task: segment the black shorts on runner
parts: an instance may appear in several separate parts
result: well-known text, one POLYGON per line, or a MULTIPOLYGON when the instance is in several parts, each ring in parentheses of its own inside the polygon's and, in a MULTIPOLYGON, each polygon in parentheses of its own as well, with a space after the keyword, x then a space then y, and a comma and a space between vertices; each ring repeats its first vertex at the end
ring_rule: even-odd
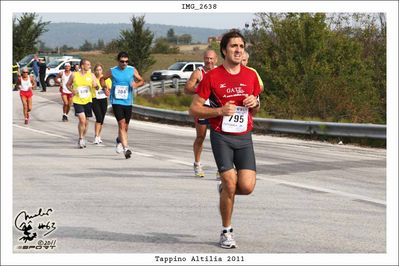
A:
POLYGON ((123 105, 113 104, 112 106, 114 115, 117 121, 119 121, 123 119, 125 119, 126 123, 129 124, 132 114, 132 106, 130 105, 123 105))
POLYGON ((244 169, 256 171, 256 164, 251 132, 243 135, 232 135, 224 134, 214 131, 212 128, 210 132, 210 137, 212 149, 214 156, 218 169, 221 173, 234 168, 234 167, 238 170, 242 170, 244 169))
POLYGON ((90 102, 91 103, 83 104, 85 105, 73 103, 75 112, 75 116, 77 116, 81 113, 85 113, 85 116, 88 117, 92 117, 92 103, 90 102))

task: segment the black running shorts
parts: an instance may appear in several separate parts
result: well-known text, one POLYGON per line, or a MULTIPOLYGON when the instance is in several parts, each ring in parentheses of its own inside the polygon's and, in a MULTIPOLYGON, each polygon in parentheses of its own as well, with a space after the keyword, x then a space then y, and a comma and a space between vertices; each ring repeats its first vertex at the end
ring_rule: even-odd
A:
POLYGON ((92 117, 92 102, 85 104, 84 105, 75 103, 73 103, 75 111, 75 116, 79 116, 80 113, 85 113, 85 116, 88 117, 92 117))
POLYGON ((114 115, 117 121, 119 121, 123 119, 125 119, 126 123, 129 124, 131 118, 132 112, 132 106, 130 105, 123 105, 113 104, 112 106, 114 115))
POLYGON ((246 169, 256 171, 256 164, 251 132, 243 135, 233 135, 223 134, 215 131, 211 128, 210 134, 210 138, 213 152, 214 156, 219 172, 223 172, 234 168, 234 167, 238 170, 246 169))

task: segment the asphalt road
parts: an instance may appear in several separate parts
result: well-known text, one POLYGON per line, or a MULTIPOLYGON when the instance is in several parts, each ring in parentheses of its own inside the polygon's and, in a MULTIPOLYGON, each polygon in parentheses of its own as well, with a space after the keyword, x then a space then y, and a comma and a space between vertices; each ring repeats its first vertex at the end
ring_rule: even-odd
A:
MULTIPOLYGON (((208 136, 204 144, 203 161, 207 177, 200 179, 193 176, 192 164, 193 160, 192 148, 195 132, 193 128, 132 120, 129 131, 129 142, 133 149, 132 159, 126 160, 122 154, 115 154, 114 143, 117 131, 117 123, 111 115, 106 118, 102 136, 104 143, 100 145, 89 144, 86 149, 77 149, 77 120, 70 114, 70 122, 61 122, 62 108, 57 88, 50 88, 46 93, 34 92, 31 122, 28 126, 24 125, 21 105, 18 92, 13 92, 13 216, 19 224, 30 221, 31 229, 24 232, 13 228, 14 252, 97 253, 232 253, 217 246, 220 224, 215 176, 216 169, 208 136), (33 236, 34 232, 37 236, 31 241, 25 239, 33 236), (27 250, 22 246, 36 246, 27 250)), ((386 150, 260 135, 253 135, 258 169, 257 183, 254 193, 248 196, 237 196, 233 216, 233 225, 238 246, 234 253, 386 253, 386 150)), ((94 124, 91 120, 87 141, 93 141, 94 124)))

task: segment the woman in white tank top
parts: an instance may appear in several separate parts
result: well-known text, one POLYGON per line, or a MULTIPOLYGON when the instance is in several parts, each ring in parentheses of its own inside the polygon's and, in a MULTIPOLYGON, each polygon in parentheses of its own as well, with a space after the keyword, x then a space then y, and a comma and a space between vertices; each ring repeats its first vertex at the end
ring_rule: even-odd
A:
POLYGON ((36 83, 34 78, 30 75, 29 74, 28 68, 24 67, 21 72, 21 76, 18 80, 16 86, 20 91, 20 96, 23 107, 23 111, 25 120, 25 124, 29 124, 29 113, 32 109, 32 96, 33 94, 32 89, 36 87, 36 83))

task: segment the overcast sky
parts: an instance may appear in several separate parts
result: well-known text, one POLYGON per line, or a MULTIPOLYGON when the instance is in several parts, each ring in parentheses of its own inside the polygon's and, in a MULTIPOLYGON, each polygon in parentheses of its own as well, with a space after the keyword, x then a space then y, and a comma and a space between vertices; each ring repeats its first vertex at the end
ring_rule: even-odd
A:
POLYGON ((130 23, 130 19, 133 15, 137 16, 141 15, 145 15, 145 19, 146 23, 196 27, 211 28, 217 29, 244 28, 245 23, 251 24, 254 17, 255 17, 253 13, 192 13, 186 13, 37 13, 41 16, 43 21, 60 22, 70 22, 93 23, 130 23))

